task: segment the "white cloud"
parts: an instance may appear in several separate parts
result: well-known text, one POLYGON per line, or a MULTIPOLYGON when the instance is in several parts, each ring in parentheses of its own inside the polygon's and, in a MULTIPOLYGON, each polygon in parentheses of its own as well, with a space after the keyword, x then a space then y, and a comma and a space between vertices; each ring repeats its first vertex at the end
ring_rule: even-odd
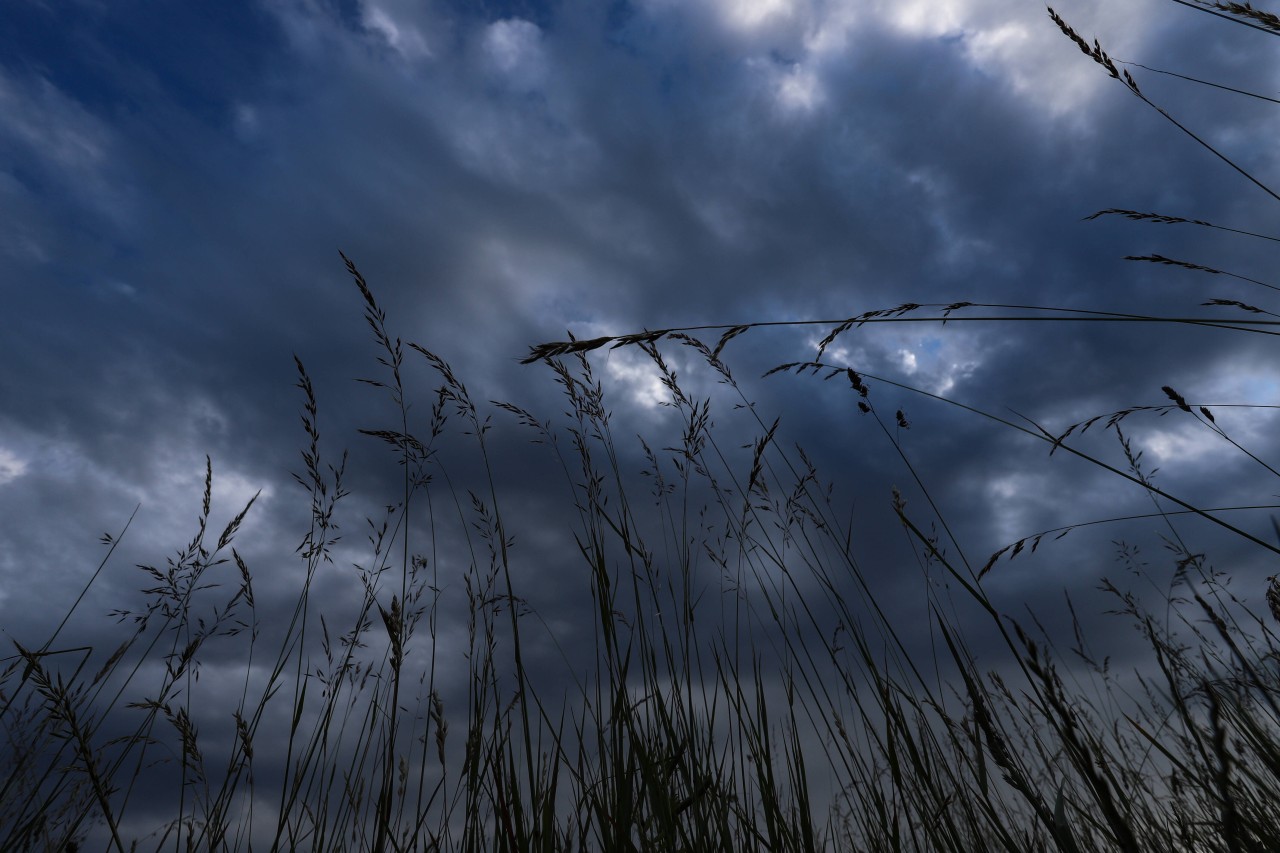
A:
POLYGON ((579 130, 560 121, 540 105, 517 110, 501 103, 460 101, 453 106, 452 120, 441 125, 459 160, 465 167, 494 181, 527 190, 554 190, 580 183, 599 165, 602 157, 594 141, 579 130))
POLYGON ((546 78, 546 59, 542 41, 542 32, 536 24, 525 20, 513 18, 494 22, 486 27, 481 40, 481 49, 485 62, 490 69, 507 78, 509 82, 516 83, 522 88, 536 88, 546 78))
MULTIPOLYGON (((1027 6, 1003 0, 866 0, 851 2, 766 3, 760 6, 760 13, 745 17, 732 11, 744 4, 726 0, 719 7, 727 21, 751 20, 753 31, 785 31, 793 21, 803 21, 803 56, 808 59, 828 58, 836 62, 858 48, 858 36, 877 26, 885 26, 918 40, 956 39, 974 67, 979 68, 995 82, 1002 82, 1054 116, 1085 108, 1086 104, 1115 83, 1083 57, 1048 17, 1043 5, 1027 6), (786 14, 765 15, 763 10, 784 7, 786 14)), ((1067 1, 1059 9, 1069 23, 1087 38, 1106 33, 1104 48, 1114 56, 1139 56, 1143 43, 1154 35, 1151 27, 1143 23, 1154 15, 1149 2, 1107 3, 1096 0, 1067 1)))
POLYGON ((1042 484, 1039 478, 1023 472, 1013 472, 989 477, 983 485, 990 508, 991 527, 996 539, 1003 543, 1009 543, 1027 534, 1026 513, 1028 496, 1039 494, 1042 484))
POLYGON ((1217 450, 1224 449, 1225 445, 1205 428, 1187 422, 1173 428, 1156 430, 1143 436, 1140 440, 1141 446, 1154 457, 1154 461, 1162 465, 1169 462, 1185 463, 1198 461, 1217 450))
MULTIPOLYGON (((1251 357, 1241 358, 1237 356, 1220 360, 1197 381, 1186 384, 1178 383, 1177 390, 1194 406, 1207 405, 1219 426, 1244 447, 1256 450, 1273 445, 1280 412, 1270 407, 1280 389, 1280 373, 1262 361, 1251 357)), ((1214 451, 1225 464, 1243 457, 1208 429, 1191 422, 1191 416, 1176 411, 1157 422, 1160 428, 1144 436, 1142 445, 1161 464, 1199 460, 1214 451), (1169 420, 1179 414, 1178 421, 1169 420)))
POLYGON ((886 21, 912 35, 923 37, 935 37, 955 33, 963 29, 963 23, 969 15, 971 4, 967 4, 962 0, 897 0, 891 3, 881 5, 880 10, 886 21))
POLYGON ((912 384, 931 393, 945 396, 954 389, 957 383, 972 375, 982 363, 982 352, 976 340, 961 331, 941 337, 928 336, 911 340, 908 345, 897 351, 897 360, 904 373, 911 378, 912 384))
POLYGON ((820 106, 826 97, 820 79, 812 69, 795 62, 776 81, 776 99, 778 104, 789 112, 810 112, 820 106))
POLYGON ((87 207, 118 225, 127 225, 130 220, 129 187, 117 164, 119 144, 114 131, 95 115, 48 80, 40 77, 26 79, 14 77, 0 70, 0 112, 5 118, 0 124, 0 161, 6 161, 8 170, 21 164, 87 207))
MULTIPOLYGON (((1005 0, 718 0, 705 4, 686 4, 668 0, 645 0, 643 6, 654 16, 685 15, 707 25, 759 60, 780 54, 815 76, 807 80, 803 74, 788 82, 783 96, 790 104, 806 103, 807 82, 823 78, 819 66, 843 63, 851 54, 868 47, 859 40, 881 37, 885 28, 917 41, 955 40, 972 65, 988 76, 994 85, 1005 85, 1026 97, 1027 102, 1056 117, 1086 110, 1089 102, 1116 84, 1083 56, 1047 16, 1044 5, 1027 5, 1005 0)), ((1158 14, 1151 0, 1112 4, 1101 0, 1064 0, 1059 11, 1086 39, 1105 33, 1104 48, 1115 57, 1140 56, 1144 43, 1159 33, 1147 23, 1158 14)))
POLYGON ((28 468, 28 461, 8 448, 0 447, 0 486, 10 483, 24 475, 28 468))
MULTIPOLYGON (((984 344, 977 335, 949 328, 944 336, 901 336, 881 341, 864 337, 864 342, 851 349, 842 344, 840 338, 826 349, 823 362, 838 367, 850 367, 859 372, 892 376, 895 368, 909 378, 909 384, 929 393, 945 396, 982 366, 991 344, 984 344)), ((816 349, 820 337, 809 338, 809 344, 816 349)))
POLYGON ((861 22, 867 19, 865 7, 849 4, 836 4, 823 15, 814 20, 804 41, 806 50, 813 56, 842 55, 847 48, 853 32, 861 22))
POLYGON ((632 402, 645 409, 656 410, 662 405, 671 401, 670 391, 662 384, 656 368, 650 359, 634 349, 622 348, 610 352, 605 365, 606 372, 611 380, 619 385, 632 402))
POLYGON ((424 34, 403 9, 395 8, 398 4, 366 0, 361 9, 361 23, 365 28, 382 36, 390 47, 406 59, 412 61, 431 57, 433 52, 424 34))
POLYGON ((722 20, 732 28, 740 30, 755 30, 796 14, 801 5, 801 0, 717 0, 716 5, 722 20))
POLYGON ((792 21, 802 12, 807 10, 810 4, 807 0, 717 0, 704 4, 690 4, 675 0, 641 0, 641 4, 651 12, 664 13, 676 12, 680 13, 709 14, 720 27, 741 34, 750 34, 792 21))
POLYGON ((94 173, 107 157, 105 143, 109 136, 107 128, 45 78, 39 78, 26 86, 0 72, 0 109, 7 117, 1 128, 5 135, 58 168, 79 174, 94 173))

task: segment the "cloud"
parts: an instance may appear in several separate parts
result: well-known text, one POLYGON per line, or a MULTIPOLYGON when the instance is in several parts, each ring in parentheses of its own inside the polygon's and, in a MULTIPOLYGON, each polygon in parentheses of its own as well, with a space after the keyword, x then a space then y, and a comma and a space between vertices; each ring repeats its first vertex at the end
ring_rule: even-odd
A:
POLYGON ((545 77, 547 59, 544 53, 540 28, 532 22, 519 19, 502 19, 486 26, 481 37, 481 48, 484 59, 489 66, 513 85, 521 88, 536 89, 545 77))
MULTIPOLYGON (((1060 34, 1041 8, 994 0, 943 3, 733 2, 474 6, 444 3, 271 0, 244 14, 175 5, 161 28, 116 5, 43 31, 0 65, 0 204, 14 215, 0 242, 6 260, 0 382, 0 537, 0 623, 17 636, 45 625, 35 602, 64 602, 102 557, 96 538, 143 505, 92 612, 139 600, 132 564, 158 561, 189 542, 202 498, 205 452, 213 458, 215 514, 223 522, 262 488, 242 533, 245 558, 262 571, 264 612, 282 614, 302 568, 292 552, 308 527, 308 497, 289 476, 303 464, 295 354, 314 380, 325 461, 351 449, 344 536, 321 587, 341 607, 358 598, 367 524, 401 498, 403 470, 365 430, 392 428, 400 416, 382 390, 355 380, 389 381, 338 249, 355 261, 387 314, 389 332, 445 358, 490 422, 485 435, 534 607, 555 633, 582 629, 587 585, 576 561, 575 483, 509 410, 489 408, 490 399, 516 404, 559 428, 576 427, 554 373, 518 363, 532 343, 686 326, 711 347, 730 324, 818 320, 822 325, 751 328, 724 349, 742 396, 682 341, 661 341, 668 365, 709 414, 725 461, 747 467, 762 429, 779 417, 778 448, 802 447, 830 482, 842 517, 853 516, 860 561, 880 573, 894 613, 914 613, 920 595, 888 496, 897 485, 923 519, 933 496, 971 560, 1040 528, 1134 511, 1145 496, 1085 462, 933 394, 1028 428, 1057 429, 1130 406, 1162 405, 1164 383, 1213 408, 1219 424, 1266 460, 1275 455, 1274 417, 1230 404, 1270 400, 1279 385, 1263 337, 1201 327, 1046 319, 1045 307, 1194 315, 1207 297, 1264 300, 1248 282, 1122 261, 1125 254, 1159 252, 1266 276, 1274 258, 1262 243, 1197 227, 1081 218, 1104 207, 1149 210, 1258 229, 1268 202, 1125 91, 1060 34), (920 309, 851 326, 828 347, 823 360, 865 373, 875 414, 862 413, 844 375, 760 374, 782 362, 808 359, 835 322, 913 301, 920 309), (945 326, 923 320, 962 300, 945 326)), ((1269 61, 1215 31, 1210 51, 1188 50, 1206 29, 1179 12, 1139 26, 1152 7, 1081 1, 1059 11, 1116 56, 1262 85, 1269 61)), ((651 359, 634 347, 594 352, 594 375, 611 407, 616 470, 650 495, 640 432, 665 467, 677 461, 685 428, 651 359)), ((1124 426, 1179 491, 1227 506, 1268 488, 1265 478, 1192 419, 1140 410, 1124 426)), ((1141 73, 1155 97, 1265 175, 1274 117, 1141 73)), ((1111 556, 1108 530, 1035 555, 1053 566, 1038 581, 1027 560, 991 579, 1014 607, 1056 607, 1063 587, 1087 595, 1111 556)), ((403 365, 412 428, 429 431, 443 375, 410 349, 403 365)), ((437 457, 457 483, 485 483, 460 417, 450 408, 437 457)), ((465 526, 440 535, 436 560, 451 596, 472 559, 465 526)), ((1116 439, 1099 425, 1080 437, 1082 449, 1123 467, 1116 439)), ((459 606, 442 618, 442 637, 466 636, 459 606)), ((711 598, 723 593, 715 566, 698 565, 711 598)), ((106 647, 112 626, 93 625, 84 637, 106 647)), ((1243 575, 1263 568, 1255 553, 1237 562, 1243 575)), ((550 639, 538 659, 556 674, 550 639)))
MULTIPOLYGON (((0 70, 0 107, 8 118, 0 132, 0 154, 7 166, 4 176, 7 189, 17 203, 26 206, 38 197, 43 204, 57 204, 78 215, 90 217, 96 229, 125 230, 133 224, 134 206, 129 180, 119 164, 120 151, 115 130, 47 79, 37 76, 19 77, 0 70)), ((23 253, 44 256, 53 251, 53 234, 41 234, 29 219, 20 246, 23 253)))
POLYGON ((410 20, 408 15, 401 14, 405 9, 405 4, 392 2, 377 2, 377 0, 364 0, 360 6, 361 22, 365 28, 382 36, 390 47, 406 60, 414 61, 432 57, 433 52, 423 31, 410 20))
POLYGON ((28 461, 8 448, 0 447, 0 486, 8 484, 24 475, 28 468, 28 461))

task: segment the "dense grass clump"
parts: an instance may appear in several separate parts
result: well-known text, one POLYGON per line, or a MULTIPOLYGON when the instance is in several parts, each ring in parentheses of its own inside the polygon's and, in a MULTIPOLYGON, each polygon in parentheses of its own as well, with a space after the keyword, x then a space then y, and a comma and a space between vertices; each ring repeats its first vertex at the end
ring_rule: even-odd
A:
MULTIPOLYGON (((491 850, 1263 851, 1280 849, 1280 581, 1243 594, 1180 534, 1192 522, 1276 555, 1280 547, 1227 510, 1176 493, 1155 480, 1125 432, 1144 417, 1181 417, 1277 475, 1218 424, 1219 403, 1190 400, 1162 381, 1160 404, 1124 406, 1054 430, 867 373, 830 355, 850 330, 886 323, 1103 322, 1273 333, 1260 308, 1229 299, 1205 303, 1243 311, 1243 320, 1127 314, 968 302, 902 305, 809 324, 758 323, 663 330, 534 346, 526 361, 558 385, 566 405, 551 419, 511 402, 478 402, 445 358, 396 336, 369 283, 344 255, 375 342, 380 373, 367 381, 390 415, 360 432, 394 454, 399 478, 384 515, 368 519, 365 550, 340 539, 349 500, 346 457, 321 440, 322 405, 302 359, 296 362, 305 439, 297 481, 309 502, 309 526, 296 550, 302 564, 287 610, 259 603, 260 577, 234 545, 254 503, 215 526, 211 461, 192 538, 163 566, 147 567, 143 604, 119 614, 125 633, 116 649, 65 648, 60 633, 17 648, 0 675, 0 704, 10 768, 0 783, 0 850, 142 849, 491 850), (1147 594, 1104 580, 1113 607, 1143 641, 1119 674, 1077 629, 1067 644, 1029 617, 1004 612, 987 589, 994 572, 1081 526, 1036 531, 971 562, 901 439, 910 423, 902 407, 879 403, 887 391, 984 419, 995 428, 1087 464, 1150 495, 1169 548, 1170 579, 1147 594), (768 371, 834 382, 924 495, 923 510, 885 494, 919 572, 925 619, 907 624, 886 594, 884 567, 866 565, 838 489, 735 379, 725 353, 731 341, 773 325, 816 325, 824 335, 813 356, 768 371), (637 440, 618 427, 594 358, 608 348, 640 355, 663 386, 674 432, 637 440), (536 511, 503 470, 496 432, 523 431, 562 479, 538 490, 536 511), (556 566, 515 535, 532 512, 558 522, 556 566), (415 370, 433 376, 424 415, 412 406, 415 370), (671 367, 675 350, 706 368, 691 380, 671 367), (1111 457, 1080 441, 1105 430, 1115 435, 1111 457), (590 614, 574 626, 556 621, 564 613, 590 614), (156 796, 172 811, 154 821, 156 796)), ((1152 108, 1133 76, 1051 10, 1053 21, 1115 79, 1152 108)), ((1223 228, 1178 216, 1109 208, 1099 213, 1166 227, 1223 228)), ((1273 20, 1247 5, 1193 3, 1269 30, 1273 20)), ((1137 580, 1152 575, 1132 547, 1120 546, 1120 560, 1137 580)), ((1220 274, 1203 265, 1151 255, 1131 259, 1220 274)))

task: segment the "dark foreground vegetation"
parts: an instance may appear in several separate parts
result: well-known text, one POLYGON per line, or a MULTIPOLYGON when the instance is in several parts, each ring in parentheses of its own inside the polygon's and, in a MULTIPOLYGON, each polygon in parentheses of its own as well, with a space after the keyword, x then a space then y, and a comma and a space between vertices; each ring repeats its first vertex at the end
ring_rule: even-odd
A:
MULTIPOLYGON (((771 370, 840 385, 926 497, 921 507, 887 495, 915 558, 928 620, 906 625, 858 556, 849 518, 806 453, 783 439, 786 425, 758 414, 726 363, 731 342, 773 323, 658 331, 533 347, 529 370, 547 370, 568 404, 550 420, 511 403, 478 402, 445 359, 395 335, 370 286, 348 259, 378 351, 379 374, 368 381, 390 406, 390 422, 361 431, 396 454, 401 480, 385 517, 368 521, 368 545, 353 570, 339 541, 346 459, 321 440, 322 406, 302 361, 297 364, 306 438, 297 477, 311 504, 292 610, 259 612, 253 569, 234 546, 253 504, 223 523, 210 517, 214 478, 209 466, 197 531, 177 555, 148 573, 145 603, 127 614, 117 649, 67 648, 53 635, 16 648, 0 678, 0 707, 11 765, 0 779, 0 849, 500 850, 1269 851, 1280 849, 1280 584, 1242 590, 1180 537, 1186 524, 1219 528, 1260 552, 1280 553, 1254 522, 1163 489, 1124 432, 1142 418, 1185 418, 1277 475, 1220 427, 1213 408, 1163 385, 1161 405, 1127 406, 1055 431, 876 377, 828 357, 851 330, 891 321, 1027 322, 1031 309, 1000 304, 901 305, 826 325, 816 355, 771 370), (1072 455, 1149 494, 1170 552, 1154 596, 1105 582, 1114 608, 1142 637, 1142 659, 1122 676, 1077 633, 1065 647, 1024 617, 1001 612, 983 585, 1010 560, 1047 547, 1072 527, 1034 533, 972 563, 958 546, 901 439, 907 414, 879 408, 880 386, 916 393, 930 405, 960 407, 1055 454, 1072 455), (530 567, 509 532, 520 501, 505 494, 491 443, 495 423, 524 431, 564 473, 546 492, 564 498, 565 540, 574 546, 554 575, 586 604, 573 648, 554 649, 558 633, 529 602, 548 567, 530 567), (616 427, 592 357, 619 347, 647 356, 682 427, 677 437, 639 444, 645 472, 635 477, 632 430, 616 427), (693 394, 670 367, 670 348, 696 355, 717 384, 716 411, 734 409, 753 432, 746 449, 713 430, 712 399, 693 394), (241 662, 237 685, 210 688, 198 678, 206 655, 241 662), (324 572, 349 572, 358 599, 336 608, 317 592, 324 572), (159 789, 175 809, 158 827, 137 817, 159 789), (415 402, 407 374, 413 363, 432 372, 436 391, 415 402), (1002 660, 974 655, 973 625, 1002 650, 1002 660), (1105 458, 1080 439, 1111 431, 1116 454, 1105 458), (549 648, 565 663, 559 676, 546 676, 549 648)), ((1210 326, 1240 334, 1275 334, 1275 315, 1243 302, 1213 300, 1244 319, 1170 318, 1170 328, 1210 326)), ((1054 21, 1100 66, 1148 106, 1137 80, 1050 10, 1054 21)), ((1280 20, 1245 5, 1193 2, 1203 9, 1278 35, 1280 20)), ((1180 228, 1222 227, 1170 215, 1114 209, 1096 215, 1180 228)), ((1035 310, 1065 322, 1166 322, 1154 316, 1035 310)), ((1134 259, 1217 273, 1190 262, 1149 255, 1134 259)), ((1138 554, 1120 551, 1134 577, 1145 577, 1138 554)))

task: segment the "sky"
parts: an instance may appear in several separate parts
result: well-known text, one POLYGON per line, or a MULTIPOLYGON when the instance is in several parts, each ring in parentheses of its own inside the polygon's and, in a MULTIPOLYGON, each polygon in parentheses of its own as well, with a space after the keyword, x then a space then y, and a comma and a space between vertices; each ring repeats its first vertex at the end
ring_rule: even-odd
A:
MULTIPOLYGON (((362 560, 363 520, 397 498, 397 471, 384 446, 357 431, 396 425, 386 393, 356 380, 381 377, 361 298, 338 252, 354 261, 387 314, 388 329, 446 359, 484 410, 509 522, 523 544, 531 606, 566 639, 582 627, 585 586, 554 461, 496 400, 563 424, 564 398, 545 365, 520 363, 534 344, 678 327, 840 319, 901 305, 970 302, 1229 319, 1261 317, 1210 298, 1274 307, 1271 291, 1239 278, 1124 259, 1159 254, 1267 282, 1275 243, 1203 227, 1084 217, 1109 207, 1158 213, 1275 235, 1278 204, 1079 51, 1039 4, 1017 0, 669 0, 464 3, 439 0, 262 0, 208 4, 122 0, 9 0, 0 32, 0 290, 0 633, 37 645, 58 622, 106 552, 98 537, 130 528, 62 642, 114 647, 121 627, 105 614, 138 601, 138 563, 162 563, 194 534, 208 456, 212 461, 215 529, 258 493, 236 544, 278 607, 296 580, 308 499, 290 475, 302 470, 296 355, 314 381, 328 460, 349 447, 346 564, 362 560)), ((1132 406, 1168 406, 1168 384, 1264 462, 1279 450, 1271 411, 1227 405, 1274 403, 1280 378, 1265 335, 1161 324, 959 322, 867 325, 841 335, 823 358, 1008 418, 1028 417, 1052 430, 1132 406)), ((870 396, 885 417, 900 409, 912 426, 896 435, 971 562, 1041 529, 1152 510, 1149 498, 1112 475, 959 408, 873 380, 870 396)), ((921 578, 889 504, 893 485, 929 524, 926 494, 848 388, 810 376, 761 375, 775 364, 809 360, 830 325, 756 328, 726 344, 724 358, 766 422, 811 453, 849 515, 863 563, 903 613, 922 614, 921 578)), ((1267 186, 1280 187, 1272 140, 1280 138, 1277 104, 1195 84, 1140 65, 1280 97, 1280 69, 1268 36, 1175 2, 1062 0, 1056 11, 1133 73, 1144 95, 1267 186)), ((994 569, 987 589, 1011 611, 1059 619, 1065 590, 1100 615, 1099 578, 1118 573, 1115 540, 1142 542, 1158 587, 1173 570, 1156 521, 1092 528, 994 569)), ((1161 486, 1204 507, 1276 503, 1268 471, 1178 410, 1132 414, 1123 426, 1161 486)), ((594 353, 629 475, 644 489, 639 435, 679 433, 651 362, 633 347, 594 353)), ((1259 604, 1275 556, 1191 521, 1179 529, 1235 576, 1240 596, 1259 604)), ((723 393, 694 351, 669 341, 663 351, 695 395, 723 393)), ((725 406, 715 411, 728 448, 749 443, 759 431, 725 406)), ((414 414, 425 423, 439 378, 413 361, 414 414)), ((1098 426, 1079 445, 1123 467, 1117 440, 1098 426)), ((1266 510, 1223 514, 1255 536, 1274 538, 1266 510)), ((1097 630, 1123 653, 1128 628, 1103 619, 1097 630)))

